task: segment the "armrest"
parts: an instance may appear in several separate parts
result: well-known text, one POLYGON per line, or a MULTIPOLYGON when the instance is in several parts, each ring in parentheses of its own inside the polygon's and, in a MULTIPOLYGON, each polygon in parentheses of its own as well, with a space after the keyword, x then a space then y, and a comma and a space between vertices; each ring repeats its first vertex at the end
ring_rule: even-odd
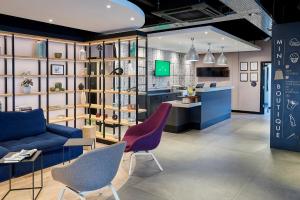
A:
POLYGON ((75 128, 68 127, 60 125, 54 124, 48 124, 47 127, 47 131, 55 133, 55 134, 69 138, 82 138, 82 130, 75 128))

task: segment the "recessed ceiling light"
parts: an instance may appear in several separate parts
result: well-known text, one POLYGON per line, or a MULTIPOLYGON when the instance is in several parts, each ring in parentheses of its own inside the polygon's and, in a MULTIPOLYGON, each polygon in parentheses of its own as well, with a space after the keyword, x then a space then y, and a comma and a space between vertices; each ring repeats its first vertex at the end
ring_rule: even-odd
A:
POLYGON ((205 32, 204 32, 206 36, 208 33, 206 30, 205 32))
POLYGON ((111 5, 108 4, 107 6, 106 4, 106 8, 109 8, 107 9, 111 8, 111 5))
POLYGON ((53 19, 51 19, 47 20, 51 23, 53 22, 53 19))
POLYGON ((136 19, 133 17, 131 17, 130 20, 133 21, 136 19))
POLYGON ((220 39, 224 40, 226 38, 223 37, 220 39))

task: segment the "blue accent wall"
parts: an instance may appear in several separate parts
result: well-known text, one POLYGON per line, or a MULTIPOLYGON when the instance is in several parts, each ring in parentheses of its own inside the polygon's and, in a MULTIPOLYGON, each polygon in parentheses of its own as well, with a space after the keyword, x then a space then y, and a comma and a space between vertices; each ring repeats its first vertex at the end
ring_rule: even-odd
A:
POLYGON ((270 144, 272 148, 276 148, 294 151, 300 151, 300 77, 300 23, 291 23, 287 24, 274 25, 273 30, 272 61, 273 65, 272 72, 272 98, 271 121, 271 129, 270 144))

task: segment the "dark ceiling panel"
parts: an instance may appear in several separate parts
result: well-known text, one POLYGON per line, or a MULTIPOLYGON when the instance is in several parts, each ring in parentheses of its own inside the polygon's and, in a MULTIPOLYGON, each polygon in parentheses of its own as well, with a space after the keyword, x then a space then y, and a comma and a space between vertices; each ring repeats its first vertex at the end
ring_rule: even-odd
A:
POLYGON ((300 0, 255 0, 260 4, 261 4, 264 9, 270 14, 277 24, 278 23, 287 23, 291 22, 300 21, 300 0))
POLYGON ((129 0, 133 3, 139 6, 145 13, 146 17, 146 21, 144 27, 149 27, 154 25, 171 23, 171 22, 155 15, 154 12, 158 12, 166 10, 178 9, 179 8, 186 7, 202 3, 205 3, 212 7, 219 12, 224 14, 225 15, 233 12, 230 8, 225 5, 218 0, 129 0))
MULTIPOLYGON (((233 11, 225 5, 218 0, 158 0, 160 1, 154 0, 129 0, 139 6, 145 12, 146 18, 146 22, 144 27, 150 27, 152 26, 171 23, 171 22, 157 16, 152 13, 154 12, 179 8, 185 6, 189 6, 197 4, 204 2, 225 15, 233 13, 233 11), (159 7, 157 6, 159 1, 159 7)), ((204 24, 207 25, 211 25, 224 31, 248 41, 251 41, 264 39, 269 36, 254 25, 245 19, 239 19, 241 20, 236 20, 220 22, 211 24, 204 24)))

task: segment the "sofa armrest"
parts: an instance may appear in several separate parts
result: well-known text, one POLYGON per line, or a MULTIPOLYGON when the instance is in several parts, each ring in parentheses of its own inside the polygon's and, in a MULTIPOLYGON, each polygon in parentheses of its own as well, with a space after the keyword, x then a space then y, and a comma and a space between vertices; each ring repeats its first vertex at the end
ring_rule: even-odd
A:
POLYGON ((54 124, 47 124, 47 131, 51 132, 64 137, 71 138, 82 138, 82 130, 75 128, 68 127, 60 125, 54 124))

